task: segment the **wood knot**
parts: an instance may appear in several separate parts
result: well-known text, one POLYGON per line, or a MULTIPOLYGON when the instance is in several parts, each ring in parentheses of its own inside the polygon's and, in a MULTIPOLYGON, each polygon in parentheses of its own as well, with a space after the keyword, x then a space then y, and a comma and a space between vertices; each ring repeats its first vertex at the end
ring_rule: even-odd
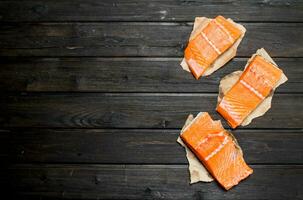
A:
POLYGON ((195 200, 203 200, 204 199, 203 196, 203 192, 199 191, 197 191, 193 194, 195 195, 193 196, 195 200))
POLYGON ((101 179, 98 177, 96 175, 94 181, 96 186, 97 185, 101 182, 101 179))
POLYGON ((45 176, 44 174, 40 176, 40 179, 42 182, 46 182, 47 180, 46 174, 45 176))
POLYGON ((162 120, 161 124, 163 128, 166 128, 167 127, 169 122, 165 120, 162 120))
POLYGON ((130 80, 129 79, 128 75, 124 75, 123 79, 126 81, 130 80))
POLYGON ((48 10, 47 6, 43 5, 34 5, 36 6, 32 7, 32 11, 37 14, 39 15, 43 15, 47 13, 48 11, 48 10))
POLYGON ((149 187, 147 187, 144 192, 150 194, 152 191, 149 187))

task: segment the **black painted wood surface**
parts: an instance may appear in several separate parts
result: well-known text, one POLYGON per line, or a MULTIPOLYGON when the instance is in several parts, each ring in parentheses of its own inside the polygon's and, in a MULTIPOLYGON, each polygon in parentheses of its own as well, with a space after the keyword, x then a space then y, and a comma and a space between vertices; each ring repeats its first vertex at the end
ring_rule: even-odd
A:
MULTIPOLYGON (((150 92, 156 92, 175 93, 179 92, 186 93, 218 92, 218 85, 221 78, 230 73, 237 70, 243 70, 248 58, 236 58, 224 67, 212 75, 196 81, 191 74, 183 70, 180 66, 181 58, 86 58, 18 58, 17 60, 13 58, 7 58, 0 60, 0 88, 2 91, 53 92, 150 92), (182 85, 182 87, 176 87, 176 85, 182 85)), ((303 74, 303 58, 276 58, 275 60, 279 66, 285 73, 289 79, 287 83, 276 89, 276 93, 299 93, 303 92, 303 82, 302 78, 303 74)))
POLYGON ((303 48, 303 0, 238 1, 180 0, 101 0, 74 1, 66 0, 0 0, 0 131, 1 185, 11 198, 26 199, 243 199, 303 199, 303 85, 302 80, 303 48), (189 113, 208 112, 216 119, 221 119, 227 129, 227 124, 215 111, 219 80, 233 71, 242 70, 251 54, 261 47, 265 48, 289 78, 288 82, 277 89, 272 102, 272 108, 262 117, 255 119, 250 125, 232 131, 237 138, 247 161, 255 173, 230 191, 225 191, 215 182, 190 185, 184 149, 176 142, 180 129, 189 113), (179 66, 195 16, 215 17, 218 13, 242 23, 248 30, 239 48, 237 56, 224 67, 209 77, 196 80, 179 66))
POLYGON ((20 1, 12 0, 0 0, 0 8, 2 15, 1 20, 17 22, 22 21, 109 21, 193 21, 195 17, 203 14, 206 16, 214 17, 219 14, 230 17, 238 21, 255 21, 294 22, 302 22, 303 17, 302 10, 303 3, 299 0, 287 0, 289 1, 279 0, 266 1, 260 0, 230 0, 228 1, 222 0, 142 0, 138 1, 134 0, 104 0, 100 1, 92 0, 88 0, 84 1, 78 0, 71 1, 67 0, 56 1, 52 0, 24 0, 20 1))
MULTIPOLYGON (((217 100, 217 93, 211 93, 196 94, 162 93, 76 93, 55 94, 33 93, 29 94, 26 93, 18 95, 9 95, 5 98, 0 98, 4 103, 5 107, 1 106, 4 112, 0 113, 0 121, 4 127, 42 127, 65 128, 124 128, 182 128, 187 116, 191 113, 196 115, 200 111, 208 112, 217 119, 221 117, 215 111, 217 100)), ((303 109, 303 94, 276 94, 273 99, 272 109, 267 112, 265 116, 256 119, 246 128, 300 128, 302 127, 303 109)), ((224 120, 223 124, 228 127, 224 120)))
POLYGON ((226 192, 219 187, 216 182, 208 183, 200 183, 189 186, 189 178, 187 165, 85 165, 19 165, 10 167, 8 173, 10 177, 10 181, 14 183, 14 188, 21 194, 29 197, 38 195, 51 197, 76 198, 98 199, 119 198, 122 196, 126 199, 208 199, 218 199, 302 199, 302 190, 303 169, 301 165, 294 165, 290 166, 280 165, 252 165, 254 172, 248 179, 237 186, 230 191, 226 192))
MULTIPOLYGON (((187 160, 184 156, 184 151, 182 147, 175 142, 179 134, 179 130, 147 129, 55 129, 38 129, 22 130, 2 130, 0 138, 6 138, 11 142, 7 144, 6 152, 2 156, 9 157, 11 161, 19 163, 23 162, 48 163, 97 163, 134 164, 138 163, 143 164, 186 164, 187 160)), ((255 164, 260 164, 264 163, 271 164, 287 163, 298 164, 303 164, 302 144, 303 142, 302 131, 296 130, 291 131, 287 130, 256 130, 238 130, 233 132, 244 152, 248 163, 255 164)))
MULTIPOLYGON (((150 22, 110 22, 106 23, 18 23, 10 24, 4 23, 0 29, 0 56, 50 56, 54 57, 69 56, 73 57, 80 56, 96 56, 117 57, 121 56, 158 57, 178 57, 183 56, 183 51, 185 47, 191 31, 193 23, 172 23, 150 22)), ((238 52, 238 56, 250 57, 258 49, 262 47, 269 51, 271 56, 276 57, 301 57, 303 54, 303 50, 299 44, 303 42, 303 23, 243 23, 247 30, 246 36, 239 47, 238 52)))

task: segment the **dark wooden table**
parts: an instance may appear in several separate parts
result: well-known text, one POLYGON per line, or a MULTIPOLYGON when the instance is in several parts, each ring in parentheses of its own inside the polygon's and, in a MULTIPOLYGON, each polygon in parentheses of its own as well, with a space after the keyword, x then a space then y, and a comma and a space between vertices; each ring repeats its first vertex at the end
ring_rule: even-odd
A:
POLYGON ((34 0, 6 1, 0 0, 0 86, 1 92, 0 120, 1 128, 0 132, 2 169, 1 182, 10 195, 17 197, 39 199, 60 197, 78 199, 303 199, 303 1, 291 0, 241 1, 155 0, 68 0, 34 0), (289 77, 289 81, 276 90, 271 110, 264 116, 255 120, 249 126, 233 131, 244 151, 246 160, 254 170, 254 174, 227 193, 215 182, 206 184, 200 183, 190 186, 186 160, 184 150, 175 142, 181 127, 189 113, 208 112, 216 119, 222 119, 215 111, 216 99, 219 81, 224 75, 244 67, 248 58, 261 46, 266 49, 289 77), (239 49, 237 57, 223 68, 208 78, 203 78, 197 81, 188 73, 182 70, 179 65, 195 16, 213 17, 219 14, 232 18, 247 27, 247 33, 239 49))

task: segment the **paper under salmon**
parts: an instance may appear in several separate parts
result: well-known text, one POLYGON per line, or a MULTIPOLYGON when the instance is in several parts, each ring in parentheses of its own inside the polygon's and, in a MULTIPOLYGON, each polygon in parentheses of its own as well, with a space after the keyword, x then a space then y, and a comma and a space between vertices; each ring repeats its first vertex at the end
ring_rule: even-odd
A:
POLYGON ((185 144, 190 148, 203 164, 214 178, 227 190, 228 190, 253 173, 253 170, 246 164, 241 150, 234 138, 231 134, 223 128, 220 121, 213 121, 209 114, 206 112, 200 112, 195 118, 183 131, 181 134, 181 137, 185 144))
POLYGON ((185 59, 191 71, 196 79, 199 79, 210 65, 222 54, 228 49, 235 43, 237 39, 239 39, 242 33, 235 25, 223 17, 222 16, 218 16, 212 20, 206 27, 202 29, 201 33, 197 35, 194 39, 190 40, 186 49, 185 50, 185 59))
POLYGON ((280 79, 283 73, 278 67, 264 59, 262 56, 256 55, 250 63, 246 68, 239 79, 236 83, 226 94, 221 101, 217 107, 217 111, 226 119, 232 128, 235 128, 240 125, 247 116, 268 96, 280 79))

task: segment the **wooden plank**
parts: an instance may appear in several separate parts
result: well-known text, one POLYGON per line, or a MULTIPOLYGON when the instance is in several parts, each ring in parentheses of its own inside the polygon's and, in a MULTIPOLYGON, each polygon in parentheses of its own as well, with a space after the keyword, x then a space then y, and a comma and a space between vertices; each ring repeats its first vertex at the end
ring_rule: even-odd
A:
MULTIPOLYGON (((1 104, 0 123, 4 127, 66 127, 101 128, 181 128, 187 116, 190 113, 196 114, 201 111, 210 113, 216 120, 220 118, 215 111, 217 94, 191 94, 169 93, 102 93, 94 93, 48 94, 38 93, 28 94, 25 93, 21 94, 13 94, 0 97, 1 104)), ((303 109, 303 94, 278 94, 274 96, 272 108, 262 117, 255 120, 247 127, 252 128, 302 128, 303 112, 299 112, 303 109)))
MULTIPOLYGON (((192 28, 192 23, 145 23, 140 23, 39 23, 29 24, 25 23, 7 24, 3 24, 0 29, 0 56, 100 56, 150 56, 169 57, 183 56, 183 51, 192 28)), ((247 33, 239 48, 238 55, 250 57, 258 49, 262 47, 268 50, 271 55, 275 57, 303 57, 303 50, 298 44, 303 43, 303 23, 246 23, 242 24, 247 28, 247 33)))
MULTIPOLYGON (((9 148, 10 148, 8 144, 9 142, 9 138, 11 137, 10 132, 9 130, 0 130, 0 139, 1 143, 0 148, 0 157, 2 164, 8 163, 10 159, 9 156, 9 152, 10 152, 9 148)), ((0 183, 1 185, 1 180, 0 183)))
POLYGON ((264 199, 301 199, 303 196, 302 189, 303 169, 302 165, 288 166, 270 166, 266 165, 252 166, 254 173, 250 177, 228 192, 223 190, 216 182, 208 183, 201 183, 189 185, 188 169, 186 165, 128 165, 18 165, 10 168, 7 173, 10 181, 8 183, 14 193, 13 194, 42 198, 55 197, 90 199, 195 199, 264 199))
MULTIPOLYGON (((17 58, 10 59, 4 58, 0 60, 1 67, 0 70, 0 90, 5 91, 36 91, 67 92, 71 91, 76 92, 173 92, 184 92, 188 93, 203 92, 218 92, 218 86, 221 78, 226 75, 234 71, 243 69, 247 61, 247 58, 237 58, 230 62, 223 68, 209 77, 196 81, 190 73, 183 71, 179 65, 181 58, 35 58, 17 58)), ((303 92, 303 67, 298 67, 303 65, 303 58, 277 58, 276 61, 284 72, 289 78, 288 82, 277 89, 277 93, 283 92, 284 93, 290 92, 295 93, 303 92)))
MULTIPOLYGON (((184 151, 182 147, 175 142, 179 134, 179 130, 148 130, 144 129, 140 130, 136 129, 107 129, 103 130, 97 129, 35 129, 31 130, 17 129, 0 134, 0 138, 6 137, 6 140, 1 140, 1 147, 6 146, 7 157, 12 162, 65 163, 115 163, 119 164, 123 163, 162 164, 187 164, 184 151)), ((302 131, 288 130, 238 130, 233 132, 243 150, 246 162, 253 164, 280 164, 282 163, 303 164, 303 142, 302 131)))
POLYGON ((290 0, 286 1, 280 0, 271 1, 251 0, 232 1, 216 0, 202 0, 181 1, 175 0, 142 0, 138 1, 132 0, 104 0, 100 1, 90 0, 83 1, 79 0, 70 1, 66 0, 57 1, 51 0, 41 0, 21 1, 11 0, 9 1, 0 1, 1 21, 193 21, 194 17, 203 15, 213 17, 219 14, 232 18, 236 20, 247 21, 302 21, 303 17, 302 10, 303 5, 302 1, 296 0, 290 0))

